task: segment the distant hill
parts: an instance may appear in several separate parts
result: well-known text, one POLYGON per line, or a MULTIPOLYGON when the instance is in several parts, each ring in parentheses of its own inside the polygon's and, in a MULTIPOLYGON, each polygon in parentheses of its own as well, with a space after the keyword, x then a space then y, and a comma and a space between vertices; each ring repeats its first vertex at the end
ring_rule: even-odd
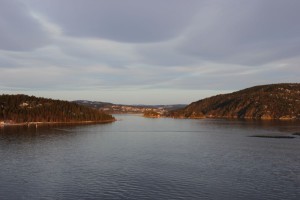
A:
POLYGON ((114 105, 114 104, 106 102, 93 101, 83 100, 76 100, 72 102, 79 104, 80 105, 82 105, 93 108, 98 109, 114 105))
POLYGON ((0 121, 5 122, 15 123, 34 122, 74 122, 91 121, 96 122, 109 121, 113 121, 114 119, 112 116, 91 108, 74 103, 66 101, 55 100, 24 95, 0 95, 0 121))
POLYGON ((116 104, 104 102, 95 101, 81 100, 75 100, 77 101, 72 101, 74 102, 81 105, 88 106, 88 107, 98 109, 107 113, 116 114, 124 114, 128 113, 141 114, 150 111, 159 112, 157 113, 161 114, 165 113, 171 110, 182 108, 186 106, 187 105, 182 104, 166 105, 146 105, 142 104, 136 105, 116 104))
POLYGON ((175 110, 168 113, 168 117, 185 118, 232 118, 265 119, 300 119, 300 83, 284 83, 282 84, 276 84, 256 86, 228 94, 223 94, 204 99, 194 102, 182 109, 175 110))

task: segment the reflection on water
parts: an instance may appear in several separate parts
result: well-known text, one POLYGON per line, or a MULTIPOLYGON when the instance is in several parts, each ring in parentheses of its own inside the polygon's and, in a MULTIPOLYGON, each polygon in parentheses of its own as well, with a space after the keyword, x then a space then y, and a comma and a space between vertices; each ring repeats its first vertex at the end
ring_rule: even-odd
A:
POLYGON ((300 135, 291 140, 247 137, 256 134, 270 135, 274 134, 285 135, 290 135, 295 132, 300 132, 300 124, 296 121, 261 121, 215 120, 211 119, 201 120, 149 119, 133 115, 116 115, 119 121, 110 124, 90 125, 63 125, 31 127, 8 127, 0 128, 0 199, 299 199, 300 193, 300 158, 299 154, 300 146, 300 135))

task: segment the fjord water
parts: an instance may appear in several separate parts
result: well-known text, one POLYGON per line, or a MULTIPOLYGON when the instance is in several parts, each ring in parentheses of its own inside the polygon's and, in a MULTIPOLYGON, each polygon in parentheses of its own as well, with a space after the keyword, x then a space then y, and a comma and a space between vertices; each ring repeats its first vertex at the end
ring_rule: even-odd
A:
POLYGON ((248 136, 260 134, 267 135, 289 135, 300 130, 300 122, 258 121, 212 120, 149 119, 134 115, 116 115, 119 121, 109 124, 64 126, 16 127, 8 127, 0 128, 0 199, 173 199, 300 199, 300 135, 293 139, 257 138, 248 136))

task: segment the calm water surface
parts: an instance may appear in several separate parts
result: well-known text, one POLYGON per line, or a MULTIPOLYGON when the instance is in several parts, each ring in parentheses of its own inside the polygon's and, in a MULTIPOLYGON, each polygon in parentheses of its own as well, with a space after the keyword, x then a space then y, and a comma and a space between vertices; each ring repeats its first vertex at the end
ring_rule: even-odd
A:
POLYGON ((120 121, 110 124, 75 126, 67 126, 29 127, 0 128, 0 199, 129 199, 256 199, 295 199, 300 200, 300 135, 293 139, 276 139, 247 137, 255 134, 272 135, 289 135, 294 132, 300 132, 300 122, 281 122, 206 120, 149 119, 133 115, 116 115, 120 121))

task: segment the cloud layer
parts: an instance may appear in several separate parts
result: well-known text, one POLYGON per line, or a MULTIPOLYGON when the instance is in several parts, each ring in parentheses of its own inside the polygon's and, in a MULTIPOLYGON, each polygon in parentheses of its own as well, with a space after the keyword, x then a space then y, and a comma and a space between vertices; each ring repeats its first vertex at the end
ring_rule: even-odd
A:
POLYGON ((141 103, 188 103, 194 100, 214 94, 240 89, 254 85, 281 82, 298 82, 300 74, 298 64, 300 60, 300 27, 298 23, 300 16, 300 2, 296 0, 283 1, 279 0, 255 0, 249 1, 230 0, 226 1, 218 0, 167 0, 163 1, 133 0, 75 0, 1 0, 0 5, 0 91, 5 92, 21 91, 45 94, 47 91, 57 98, 74 99, 75 93, 84 93, 86 99, 113 101, 118 102, 141 103), (151 95, 158 95, 157 99, 151 101, 151 95), (133 98, 136 94, 142 98, 133 98))
POLYGON ((51 21, 62 27, 64 34, 77 37, 89 37, 113 40, 123 42, 138 42, 138 43, 163 41, 177 36, 187 27, 198 10, 199 0, 189 0, 189 2, 178 0, 153 1, 139 0, 126 0, 122 1, 116 0, 75 0, 44 0, 43 2, 39 1, 33 1, 37 8, 51 21))
POLYGON ((37 22, 30 14, 30 10, 23 4, 19 2, 12 0, 2 0, 0 3, 0 28, 1 32, 0 39, 0 48, 4 50, 18 51, 31 50, 40 47, 44 46, 49 43, 49 37, 47 33, 43 28, 42 25, 37 22))

